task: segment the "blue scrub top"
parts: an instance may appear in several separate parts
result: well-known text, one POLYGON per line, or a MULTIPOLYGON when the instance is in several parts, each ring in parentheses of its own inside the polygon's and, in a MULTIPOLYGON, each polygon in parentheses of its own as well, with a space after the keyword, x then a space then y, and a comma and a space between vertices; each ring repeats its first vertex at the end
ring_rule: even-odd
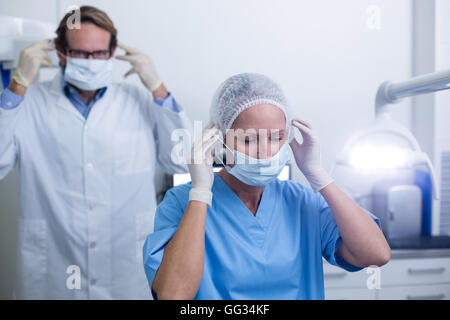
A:
MULTIPOLYGON (((239 198, 228 186, 219 175, 215 174, 212 190, 213 194, 212 207, 207 210, 205 233, 205 262, 202 280, 195 299, 259 299, 263 300, 288 299, 324 299, 324 287, 322 257, 332 264, 343 268, 348 271, 357 271, 362 269, 348 263, 336 255, 340 243, 342 239, 330 208, 321 194, 296 182, 276 180, 266 185, 256 215, 252 214, 239 198)), ((187 206, 191 182, 170 189, 156 211, 154 232, 147 237, 143 250, 145 271, 151 289, 155 274, 162 260, 165 246, 175 233, 187 206)), ((376 222, 380 226, 378 218, 366 211, 376 222)))

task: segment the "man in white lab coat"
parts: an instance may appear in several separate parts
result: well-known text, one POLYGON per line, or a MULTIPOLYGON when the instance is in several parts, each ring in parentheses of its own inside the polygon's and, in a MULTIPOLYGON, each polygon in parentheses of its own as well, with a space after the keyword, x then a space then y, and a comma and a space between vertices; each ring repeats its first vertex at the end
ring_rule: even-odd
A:
POLYGON ((20 173, 20 189, 19 246, 16 297, 23 299, 132 299, 151 298, 142 263, 142 245, 147 235, 152 232, 155 206, 154 170, 157 163, 167 172, 184 172, 186 167, 175 164, 171 156, 171 132, 178 128, 191 128, 183 111, 159 79, 151 59, 135 49, 121 46, 127 53, 117 58, 130 62, 133 68, 126 74, 137 73, 145 87, 141 88, 123 83, 117 84, 111 83, 111 59, 117 47, 117 32, 108 16, 104 12, 92 7, 81 7, 81 25, 73 29, 67 28, 70 13, 64 17, 57 31, 56 45, 62 71, 51 81, 32 84, 37 76, 40 66, 50 64, 48 52, 53 46, 47 41, 34 44, 22 51, 13 79, 0 98, 0 180, 18 164, 20 173))

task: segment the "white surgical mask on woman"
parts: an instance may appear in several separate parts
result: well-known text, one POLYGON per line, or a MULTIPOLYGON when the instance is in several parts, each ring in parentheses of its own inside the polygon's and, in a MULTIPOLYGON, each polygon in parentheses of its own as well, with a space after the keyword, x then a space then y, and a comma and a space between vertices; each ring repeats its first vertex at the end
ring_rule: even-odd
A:
POLYGON ((289 152, 288 143, 284 143, 283 145, 275 155, 266 159, 258 159, 250 157, 247 155, 236 150, 233 150, 234 158, 234 167, 225 166, 226 170, 232 175, 244 183, 253 186, 262 186, 276 179, 290 159, 290 154, 289 152))

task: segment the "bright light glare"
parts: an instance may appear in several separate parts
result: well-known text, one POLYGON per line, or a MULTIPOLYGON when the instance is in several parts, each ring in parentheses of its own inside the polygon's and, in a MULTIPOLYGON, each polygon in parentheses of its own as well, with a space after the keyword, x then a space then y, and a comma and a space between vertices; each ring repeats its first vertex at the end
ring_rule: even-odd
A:
POLYGON ((376 146, 357 146, 351 151, 349 161, 351 166, 361 170, 386 169, 402 168, 408 165, 409 153, 410 150, 396 147, 376 146))

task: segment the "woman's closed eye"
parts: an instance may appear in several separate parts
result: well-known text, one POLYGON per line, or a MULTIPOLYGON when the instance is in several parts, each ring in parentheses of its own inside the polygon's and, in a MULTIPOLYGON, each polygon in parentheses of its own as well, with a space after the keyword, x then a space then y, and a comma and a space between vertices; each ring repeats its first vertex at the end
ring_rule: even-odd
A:
MULTIPOLYGON (((279 142, 283 140, 284 138, 284 136, 273 136, 275 137, 271 137, 270 140, 275 142, 279 142)), ((249 144, 257 142, 259 142, 259 139, 256 139, 246 138, 244 141, 245 144, 249 144)))
POLYGON ((244 143, 246 144, 255 143, 253 142, 258 142, 258 138, 254 137, 245 137, 243 140, 244 143))
POLYGON ((285 134, 283 133, 275 133, 277 134, 272 134, 270 138, 272 142, 273 141, 278 141, 278 142, 283 140, 285 136, 285 134))

